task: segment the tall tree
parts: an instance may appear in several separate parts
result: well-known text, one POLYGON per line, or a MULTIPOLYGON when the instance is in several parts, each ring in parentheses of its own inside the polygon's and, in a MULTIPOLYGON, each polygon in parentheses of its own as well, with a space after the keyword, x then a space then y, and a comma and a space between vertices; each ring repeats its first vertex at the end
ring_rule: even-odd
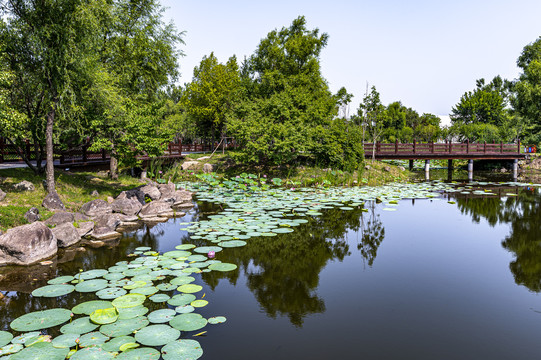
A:
POLYGON ((369 94, 368 91, 358 109, 358 116, 362 119, 362 123, 366 124, 369 134, 374 145, 373 148, 372 161, 375 161, 375 144, 379 139, 384 130, 384 126, 386 119, 386 111, 385 107, 381 102, 379 93, 373 85, 369 94))

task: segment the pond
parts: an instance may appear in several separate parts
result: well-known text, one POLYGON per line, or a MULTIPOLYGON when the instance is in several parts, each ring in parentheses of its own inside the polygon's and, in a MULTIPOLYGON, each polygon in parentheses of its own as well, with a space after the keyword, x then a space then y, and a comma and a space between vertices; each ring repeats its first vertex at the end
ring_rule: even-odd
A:
MULTIPOLYGON (((244 247, 226 248, 216 254, 216 259, 239 266, 235 271, 194 274, 195 283, 203 286, 202 292, 209 305, 197 310, 203 317, 226 316, 227 322, 192 332, 183 332, 182 337, 199 341, 204 351, 203 359, 330 359, 388 359, 405 358, 428 359, 480 359, 537 358, 541 352, 541 299, 538 294, 541 289, 541 195, 537 187, 483 183, 476 185, 461 184, 458 189, 430 198, 377 202, 368 200, 364 206, 352 206, 352 210, 320 209, 322 216, 307 216, 308 222, 295 226, 293 232, 250 238, 244 247)), ((6 295, 0 308, 3 330, 9 330, 9 322, 23 314, 47 308, 71 308, 83 300, 96 298, 88 295, 72 294, 51 299, 33 297, 28 293, 55 276, 76 274, 81 269, 109 268, 119 261, 131 260, 125 256, 143 245, 163 253, 172 250, 181 243, 192 243, 197 246, 208 245, 208 241, 182 230, 187 222, 213 219, 225 206, 202 201, 183 218, 126 233, 117 246, 74 253, 72 261, 37 267, 25 273, 7 276, 0 284, 6 295)))

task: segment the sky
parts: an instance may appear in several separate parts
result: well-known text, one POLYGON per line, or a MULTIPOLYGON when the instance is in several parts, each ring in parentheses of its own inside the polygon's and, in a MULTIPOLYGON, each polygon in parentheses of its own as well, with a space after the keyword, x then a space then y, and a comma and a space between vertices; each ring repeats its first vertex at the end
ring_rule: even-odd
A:
POLYGON ((179 31, 184 31, 184 45, 179 46, 186 56, 179 58, 181 72, 180 85, 191 81, 194 69, 204 56, 213 52, 223 64, 234 54, 240 61, 253 53, 261 40, 272 30, 287 27, 300 15, 306 16, 308 30, 318 28, 329 35, 328 46, 321 52, 321 71, 333 93, 343 86, 354 95, 349 112, 354 115, 366 91, 367 84, 376 87, 385 105, 397 100, 419 112, 447 116, 464 92, 475 89, 475 80, 481 78, 490 80, 497 75, 510 80, 518 77, 520 70, 516 66, 516 61, 524 46, 541 37, 541 0, 455 0, 451 1, 407 0, 352 1, 288 0, 263 1, 231 0, 161 0, 165 21, 173 21, 179 31))

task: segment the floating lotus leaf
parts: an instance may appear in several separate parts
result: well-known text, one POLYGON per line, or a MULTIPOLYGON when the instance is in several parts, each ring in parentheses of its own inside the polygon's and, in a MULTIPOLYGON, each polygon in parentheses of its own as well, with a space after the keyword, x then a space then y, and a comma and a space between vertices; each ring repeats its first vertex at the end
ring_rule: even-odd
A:
POLYGON ((207 260, 207 257, 203 255, 192 255, 187 258, 187 260, 190 262, 198 262, 207 260))
POLYGON ((148 320, 152 323, 166 323, 170 321, 176 314, 176 311, 172 309, 166 308, 168 309, 164 309, 156 310, 148 314, 148 320))
POLYGON ((90 315, 94 310, 98 309, 109 308, 113 306, 111 302, 110 301, 98 300, 94 300, 90 301, 84 302, 75 306, 72 310, 73 314, 81 314, 90 315))
POLYGON ((203 351, 199 342, 189 339, 182 339, 168 344, 161 349, 163 360, 194 360, 199 358, 203 355, 203 351))
POLYGON ((159 291, 156 287, 152 286, 147 286, 149 287, 143 287, 131 290, 130 293, 133 294, 139 294, 149 296, 154 294, 158 292, 159 291))
POLYGON ((229 263, 217 263, 210 265, 208 268, 214 271, 220 271, 224 272, 231 271, 237 269, 237 265, 229 263))
POLYGON ((58 348, 54 347, 51 343, 47 342, 39 342, 26 348, 15 354, 10 357, 11 360, 15 359, 16 360, 64 360, 69 352, 69 348, 58 348))
POLYGON ((116 308, 119 312, 119 319, 130 319, 135 318, 139 316, 145 315, 148 311, 148 308, 141 305, 139 305, 134 307, 128 308, 116 308))
MULTIPOLYGON (((117 265, 113 266, 108 269, 109 273, 121 273, 124 271, 128 270, 128 266, 123 264, 121 265, 120 266, 117 262, 117 265)), ((104 276, 105 278, 105 275, 104 276)))
POLYGON ((51 285, 63 284, 68 283, 75 279, 73 276, 67 275, 66 276, 62 276, 49 280, 47 283, 51 285))
POLYGON ((108 270, 100 269, 94 269, 92 270, 87 271, 74 275, 75 279, 81 280, 86 280, 98 278, 103 276, 108 273, 108 270))
POLYGON ((208 303, 208 301, 199 299, 201 300, 196 300, 190 303, 190 305, 194 307, 194 308, 203 307, 207 305, 208 303))
POLYGON ((191 283, 191 282, 195 281, 195 278, 190 276, 180 276, 182 277, 177 277, 171 280, 170 282, 172 285, 176 285, 175 288, 178 286, 191 283))
POLYGON ((198 330, 202 328, 207 325, 207 320, 199 314, 195 313, 184 313, 186 314, 181 314, 174 317, 169 323, 172 327, 181 331, 193 331, 198 330))
POLYGON ((170 270, 166 269, 157 269, 159 270, 154 270, 150 272, 150 274, 152 277, 165 276, 170 274, 170 270))
POLYGON ((161 294, 156 294, 150 297, 149 299, 154 302, 156 303, 165 302, 170 299, 170 296, 166 294, 163 294, 159 293, 161 294))
POLYGON ((271 237, 277 236, 277 234, 273 232, 262 232, 258 235, 262 236, 271 237))
POLYGON ((179 250, 188 250, 196 247, 195 245, 191 244, 180 244, 182 245, 177 245, 175 248, 179 250))
POLYGON ((152 270, 149 268, 140 266, 140 267, 129 269, 123 272, 124 275, 131 277, 143 274, 147 274, 152 270))
POLYGON ((172 250, 174 251, 170 251, 163 254, 164 257, 175 258, 182 257, 186 257, 191 255, 191 252, 183 250, 172 250))
POLYGON ((94 324, 90 321, 90 317, 86 316, 86 317, 79 318, 74 320, 70 323, 65 325, 60 328, 60 332, 64 334, 83 334, 95 330, 99 325, 94 324))
POLYGON ((183 273, 188 274, 196 273, 201 271, 201 269, 193 267, 188 267, 190 268, 186 268, 182 270, 183 273))
POLYGON ((195 284, 185 284, 178 287, 177 290, 184 293, 188 293, 189 294, 198 292, 202 290, 203 288, 202 286, 195 284))
POLYGON ((18 352, 22 350, 24 346, 21 344, 10 344, 0 348, 0 356, 4 355, 13 354, 18 352))
POLYGON ((134 251, 147 251, 151 250, 151 247, 138 247, 134 249, 136 250, 134 251))
POLYGON ((98 331, 94 331, 81 336, 79 341, 79 345, 82 347, 94 346, 95 345, 100 345, 104 343, 109 340, 109 337, 105 335, 98 331))
POLYGON ((13 335, 12 338, 11 342, 14 344, 23 344, 23 345, 32 343, 36 340, 38 339, 42 332, 38 331, 32 331, 34 332, 30 332, 22 334, 14 338, 13 339, 13 335))
POLYGON ((72 347, 76 345, 80 335, 79 334, 67 333, 68 334, 63 334, 56 337, 51 342, 54 347, 61 348, 68 348, 72 347))
POLYGON ((47 310, 34 312, 25 314, 11 322, 10 327, 16 331, 32 331, 45 329, 59 325, 71 319, 71 310, 57 308, 47 310))
POLYGON ((103 276, 103 278, 109 281, 115 280, 119 280, 124 278, 124 275, 120 272, 111 272, 107 274, 103 276))
POLYGON ((177 306, 175 309, 176 312, 180 314, 189 313, 193 312, 195 309, 193 306, 189 305, 185 305, 181 306, 177 306))
POLYGON ((219 246, 201 246, 203 247, 198 247, 194 249, 194 252, 203 254, 207 254, 212 251, 216 253, 222 251, 222 248, 219 246))
POLYGON ((208 323, 211 324, 217 324, 224 323, 226 320, 226 318, 222 316, 215 316, 217 317, 212 317, 208 319, 208 323))
POLYGON ((109 352, 117 352, 119 351, 121 346, 128 343, 132 343, 136 341, 135 340, 132 336, 120 336, 114 338, 107 342, 102 345, 101 346, 102 349, 109 352))
POLYGON ((181 306, 189 304, 196 299, 196 296, 195 296, 191 294, 177 294, 167 301, 168 304, 174 306, 181 306))
POLYGON ((109 282, 109 286, 112 287, 122 287, 134 283, 130 280, 126 279, 121 279, 119 280, 113 280, 109 282))
POLYGON ((140 346, 138 343, 134 342, 132 343, 126 343, 122 345, 121 345, 119 350, 122 352, 129 350, 134 349, 140 346))
POLYGON ((38 297, 57 297, 65 295, 70 293, 75 290, 75 286, 67 284, 55 284, 51 285, 48 285, 35 289, 32 293, 33 296, 38 297))
POLYGON ((99 309, 97 309, 90 314, 90 320, 95 323, 100 325, 113 323, 113 322, 117 321, 119 315, 116 309, 117 308, 112 307, 111 308, 99 309))
POLYGON ((115 299, 127 293, 127 291, 122 288, 114 287, 108 287, 110 288, 105 288, 96 292, 96 294, 100 299, 109 300, 115 299))
POLYGON ((13 337, 14 336, 10 333, 6 331, 0 331, 0 347, 2 347, 6 345, 12 341, 13 337))
POLYGON ((160 352, 156 349, 145 347, 140 348, 128 350, 118 355, 115 359, 124 360, 158 360, 160 357, 160 352))
POLYGON ((106 351, 99 347, 89 347, 76 351, 70 358, 70 360, 111 360, 114 358, 114 354, 106 351))
POLYGON ((86 280, 79 283, 75 286, 75 290, 79 292, 95 292, 105 288, 109 285, 108 284, 107 280, 103 279, 94 279, 90 280, 86 280))
POLYGON ((163 284, 159 284, 155 287, 162 291, 170 291, 175 290, 177 286, 170 283, 161 283, 163 284))
POLYGON ((123 287, 124 289, 129 290, 136 289, 142 287, 147 286, 148 283, 145 281, 136 281, 132 279, 133 283, 130 284, 123 287))
MULTIPOLYGON (((227 241, 218 243, 220 246, 228 248, 239 247, 245 246, 247 243, 246 241, 240 240, 230 240, 232 241, 227 241)), ((280 229, 276 229, 274 230, 278 230, 280 229)))
POLYGON ((180 337, 180 331, 171 327, 172 326, 166 325, 161 324, 159 325, 151 325, 144 328, 139 331, 135 334, 135 339, 143 345, 148 346, 161 346, 176 340, 180 337))
POLYGON ((115 337, 129 335, 138 330, 143 328, 149 324, 149 322, 145 316, 140 316, 130 319, 120 319, 113 323, 101 326, 100 328, 100 332, 110 337, 115 337))
POLYGON ((140 305, 142 305, 146 299, 146 296, 141 294, 127 294, 117 298, 112 302, 113 306, 117 308, 117 309, 122 308, 127 308, 134 307, 140 305))
POLYGON ((155 256, 159 255, 159 253, 155 251, 147 251, 143 253, 143 255, 150 256, 155 256))

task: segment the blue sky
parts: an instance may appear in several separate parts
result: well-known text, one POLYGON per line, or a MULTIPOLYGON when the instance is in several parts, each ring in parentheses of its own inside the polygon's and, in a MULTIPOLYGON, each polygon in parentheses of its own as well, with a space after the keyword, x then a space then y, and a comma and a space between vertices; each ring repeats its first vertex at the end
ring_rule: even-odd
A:
POLYGON ((182 74, 180 84, 191 81, 194 67, 198 65, 203 56, 213 51, 220 61, 224 62, 234 53, 240 60, 253 53, 261 39, 274 29, 290 25, 297 16, 305 15, 308 29, 318 28, 329 35, 329 43, 321 55, 322 73, 334 93, 342 86, 355 95, 349 112, 354 114, 365 92, 366 84, 377 87, 384 105, 397 100, 421 113, 426 112, 441 115, 448 115, 463 93, 474 88, 476 79, 483 77, 489 80, 498 75, 508 79, 515 79, 520 74, 515 62, 524 46, 541 36, 541 0, 487 1, 466 0, 443 1, 397 1, 393 0, 361 1, 278 0, 261 2, 252 0, 208 1, 162 0, 162 5, 166 7, 165 18, 173 21, 179 30, 185 31, 183 50, 186 56, 179 59, 182 74))

